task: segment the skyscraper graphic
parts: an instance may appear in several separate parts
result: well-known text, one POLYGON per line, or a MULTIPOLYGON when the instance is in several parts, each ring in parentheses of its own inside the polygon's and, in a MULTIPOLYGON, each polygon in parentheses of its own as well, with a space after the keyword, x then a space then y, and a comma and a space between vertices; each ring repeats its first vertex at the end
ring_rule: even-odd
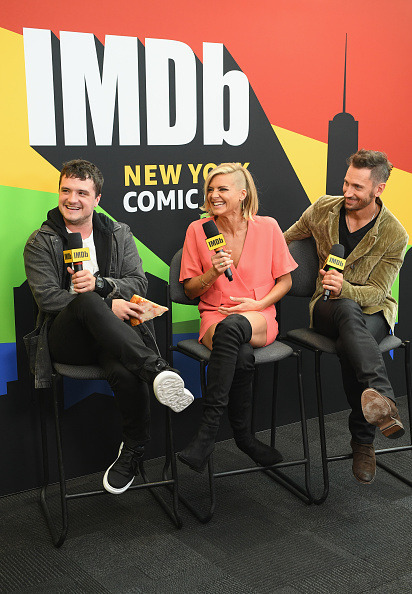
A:
POLYGON ((326 185, 326 194, 333 195, 342 195, 342 190, 343 180, 347 170, 347 165, 346 161, 349 156, 358 150, 358 123, 351 114, 346 112, 346 78, 347 56, 347 36, 346 34, 345 45, 344 80, 343 95, 343 111, 335 115, 332 121, 329 121, 328 140, 327 174, 326 185))

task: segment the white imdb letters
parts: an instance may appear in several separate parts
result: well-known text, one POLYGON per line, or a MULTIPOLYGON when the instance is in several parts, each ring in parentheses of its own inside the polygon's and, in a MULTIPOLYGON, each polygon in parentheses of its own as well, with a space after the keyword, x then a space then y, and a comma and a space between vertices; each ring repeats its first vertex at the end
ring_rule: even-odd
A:
MULTIPOLYGON (((95 142, 99 146, 110 146, 112 142, 116 100, 118 107, 119 145, 141 145, 141 126, 146 125, 148 145, 182 145, 190 143, 194 139, 197 129, 197 102, 203 100, 203 141, 205 145, 220 145, 224 142, 238 147, 245 142, 249 133, 249 84, 246 75, 239 71, 223 72, 223 44, 203 43, 203 97, 197 98, 196 59, 190 47, 182 42, 158 39, 145 39, 145 82, 147 111, 146 122, 143 122, 139 101, 139 88, 143 84, 138 67, 138 39, 134 37, 106 35, 103 64, 100 72, 94 36, 88 33, 60 32, 60 45, 64 140, 66 146, 84 146, 88 145, 87 126, 87 103, 90 111, 95 142), (224 128, 224 89, 229 91, 229 128, 224 128), (170 81, 170 63, 173 63, 174 81, 170 81), (171 95, 172 90, 174 118, 171 122, 171 95)), ((50 30, 27 28, 23 29, 30 145, 35 146, 56 146, 56 114, 53 63, 57 59, 52 50, 52 35, 50 30)))

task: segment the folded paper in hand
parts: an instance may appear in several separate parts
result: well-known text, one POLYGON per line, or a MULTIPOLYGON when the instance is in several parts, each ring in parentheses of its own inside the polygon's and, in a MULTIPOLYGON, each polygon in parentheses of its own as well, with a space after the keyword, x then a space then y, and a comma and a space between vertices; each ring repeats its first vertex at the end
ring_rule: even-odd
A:
POLYGON ((131 317, 130 320, 132 326, 136 326, 142 323, 155 317, 159 316, 168 311, 168 308, 157 304, 147 299, 142 297, 134 294, 130 301, 139 305, 144 308, 144 312, 140 315, 140 319, 135 318, 131 317))

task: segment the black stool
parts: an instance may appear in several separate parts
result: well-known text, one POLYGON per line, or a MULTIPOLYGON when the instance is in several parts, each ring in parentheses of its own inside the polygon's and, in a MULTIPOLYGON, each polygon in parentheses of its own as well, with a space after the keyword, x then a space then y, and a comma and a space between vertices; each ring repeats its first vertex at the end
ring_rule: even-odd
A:
MULTIPOLYGON (((326 443, 320 360, 323 353, 336 355, 336 347, 335 340, 324 336, 309 328, 292 329, 287 332, 286 339, 296 345, 311 350, 315 357, 315 374, 321 450, 323 481, 323 492, 321 496, 315 499, 313 503, 320 504, 326 500, 329 490, 328 462, 343 460, 352 458, 352 453, 334 456, 328 456, 326 443)), ((299 266, 292 274, 292 288, 288 295, 302 297, 311 297, 315 290, 316 279, 319 272, 319 260, 317 253, 315 241, 311 238, 297 241, 292 241, 289 246, 290 252, 299 266)), ((404 363, 409 423, 409 431, 410 443, 412 444, 412 398, 410 360, 410 341, 404 341, 393 335, 388 335, 378 344, 381 354, 401 347, 404 351, 404 363)), ((377 458, 377 465, 411 487, 412 481, 389 467, 377 458)), ((377 456, 398 452, 412 450, 412 445, 408 445, 382 449, 374 451, 377 456)))
MULTIPOLYGON (((210 506, 206 514, 202 514, 186 499, 180 495, 180 501, 202 522, 208 522, 213 516, 216 504, 215 479, 220 478, 259 471, 264 472, 275 481, 283 486, 307 504, 312 503, 313 499, 310 483, 310 462, 306 419, 302 387, 301 360, 300 352, 276 340, 272 344, 254 350, 256 368, 254 386, 254 410, 256 410, 257 400, 257 377, 259 365, 272 364, 274 369, 273 376, 272 410, 271 419, 271 446, 275 447, 276 412, 278 373, 278 363, 293 356, 296 360, 297 368, 297 383, 301 422, 302 439, 304 456, 302 459, 279 463, 271 467, 264 467, 256 466, 218 473, 214 472, 213 455, 211 456, 208 466, 208 474, 210 498, 210 506), (285 467, 304 465, 305 481, 304 488, 282 472, 285 467)), ((185 294, 179 278, 182 250, 179 250, 173 258, 170 267, 168 293, 168 325, 170 350, 181 353, 199 362, 200 366, 200 380, 203 397, 206 389, 206 368, 211 351, 195 339, 190 339, 179 341, 176 346, 172 346, 172 303, 198 306, 199 299, 189 300, 185 294)))
MULTIPOLYGON (((67 494, 61 434, 61 418, 60 411, 64 400, 62 376, 78 380, 97 380, 106 379, 102 368, 98 366, 78 366, 54 363, 54 370, 52 378, 52 389, 51 393, 53 408, 53 417, 56 440, 58 473, 59 477, 61 518, 61 529, 57 527, 52 517, 47 499, 47 492, 50 471, 47 433, 45 404, 42 400, 51 392, 47 391, 40 395, 40 410, 44 479, 40 495, 40 502, 55 546, 60 547, 66 539, 68 528, 68 513, 67 500, 103 494, 114 497, 102 489, 93 491, 67 494)), ((139 462, 139 470, 144 483, 130 486, 128 490, 148 489, 179 529, 182 525, 178 509, 178 487, 171 421, 171 410, 165 406, 166 422, 166 456, 163 471, 162 480, 155 482, 150 482, 145 471, 143 461, 139 462), (172 491, 173 500, 171 508, 157 491, 158 487, 166 487, 172 491), (166 477, 170 466, 172 478, 166 477)))

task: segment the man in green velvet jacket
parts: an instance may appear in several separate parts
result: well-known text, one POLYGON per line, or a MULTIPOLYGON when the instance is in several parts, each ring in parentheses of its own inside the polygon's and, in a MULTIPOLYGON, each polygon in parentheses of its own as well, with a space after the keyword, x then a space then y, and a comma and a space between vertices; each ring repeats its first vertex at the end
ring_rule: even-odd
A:
POLYGON ((341 365, 344 389, 352 410, 349 419, 353 457, 353 473, 360 482, 369 483, 375 478, 376 464, 373 442, 376 426, 388 438, 397 438, 405 433, 394 400, 394 395, 378 344, 394 327, 398 305, 391 295, 391 288, 401 267, 409 238, 402 225, 383 204, 380 198, 393 167, 384 153, 361 149, 347 160, 349 167, 343 183, 343 196, 323 196, 306 210, 298 221, 284 233, 287 243, 313 236, 316 242, 320 265, 320 272, 310 304, 311 326, 317 331, 336 340, 336 346, 341 365), (344 246, 345 267, 342 272, 334 269, 326 271, 322 267, 334 245, 339 243, 344 246), (322 297, 327 289, 331 297, 325 301, 322 297))

